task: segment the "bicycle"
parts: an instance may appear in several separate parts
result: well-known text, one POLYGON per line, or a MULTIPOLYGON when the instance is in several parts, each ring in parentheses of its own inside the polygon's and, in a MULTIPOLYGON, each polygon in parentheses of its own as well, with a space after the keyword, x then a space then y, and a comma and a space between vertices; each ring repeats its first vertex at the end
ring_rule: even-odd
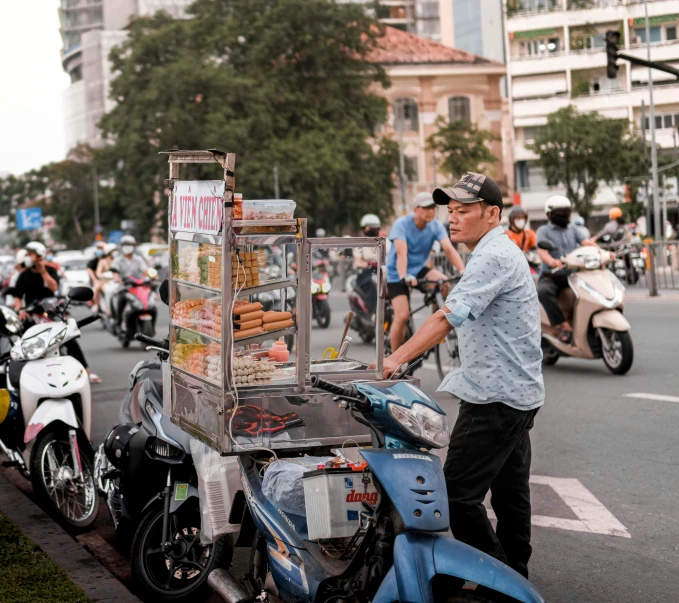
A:
MULTIPOLYGON (((434 352, 439 378, 443 379, 449 372, 461 366, 458 341, 456 331, 454 327, 447 336, 438 344, 423 355, 425 361, 434 352)), ((449 278, 451 279, 432 280, 422 279, 417 281, 417 286, 435 285, 432 289, 424 291, 423 305, 411 311, 406 326, 406 335, 404 343, 409 340, 415 332, 413 316, 429 306, 433 314, 440 309, 438 295, 443 284, 457 282, 460 278, 449 278)), ((384 338, 384 347, 385 357, 391 354, 390 331, 393 320, 393 310, 391 302, 388 298, 385 303, 384 338)))

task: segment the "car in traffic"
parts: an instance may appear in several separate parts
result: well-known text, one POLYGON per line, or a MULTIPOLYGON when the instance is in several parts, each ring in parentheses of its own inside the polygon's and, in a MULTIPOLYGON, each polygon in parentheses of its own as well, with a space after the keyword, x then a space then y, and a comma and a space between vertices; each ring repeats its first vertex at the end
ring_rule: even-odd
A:
POLYGON ((66 296, 73 287, 91 286, 90 278, 87 269, 88 258, 82 255, 79 257, 71 257, 61 261, 61 267, 63 272, 63 276, 61 280, 61 293, 66 296))

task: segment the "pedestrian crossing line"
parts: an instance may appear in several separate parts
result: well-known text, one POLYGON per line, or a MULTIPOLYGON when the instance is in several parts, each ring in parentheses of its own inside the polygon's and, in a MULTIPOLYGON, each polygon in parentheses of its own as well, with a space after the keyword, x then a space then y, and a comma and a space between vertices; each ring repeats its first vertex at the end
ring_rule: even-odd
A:
MULTIPOLYGON (((579 480, 571 478, 559 478, 535 475, 530 477, 530 483, 550 486, 579 519, 572 519, 561 518, 539 515, 532 515, 531 524, 535 526, 581 532, 631 538, 629 532, 579 480)), ((489 518, 497 519, 492 509, 487 509, 489 518)))
POLYGON ((636 398, 649 400, 660 401, 666 402, 679 403, 679 397, 666 395, 647 393, 629 393, 624 395, 624 397, 632 398, 636 398))

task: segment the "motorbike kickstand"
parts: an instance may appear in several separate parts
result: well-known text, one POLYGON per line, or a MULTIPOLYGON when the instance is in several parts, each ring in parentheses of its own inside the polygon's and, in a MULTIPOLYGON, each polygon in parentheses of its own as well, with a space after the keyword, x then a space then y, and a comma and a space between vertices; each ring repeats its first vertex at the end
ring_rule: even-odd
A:
POLYGON ((171 466, 168 470, 166 485, 163 491, 164 503, 164 508, 162 526, 161 549, 164 554, 173 547, 172 546, 171 538, 168 532, 169 530, 169 523, 170 507, 172 490, 171 485, 172 485, 171 478, 171 466))

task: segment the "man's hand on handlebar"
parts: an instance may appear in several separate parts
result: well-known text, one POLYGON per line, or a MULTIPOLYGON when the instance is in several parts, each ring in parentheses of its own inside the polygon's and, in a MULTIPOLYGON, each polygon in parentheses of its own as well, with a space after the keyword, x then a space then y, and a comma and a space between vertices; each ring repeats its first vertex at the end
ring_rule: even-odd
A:
POLYGON ((407 286, 412 287, 416 287, 418 284, 417 278, 415 276, 407 274, 406 276, 400 279, 401 283, 407 286))
POLYGON ((548 266, 554 269, 559 270, 564 268, 564 266, 563 262, 559 259, 551 258, 551 262, 548 261, 548 266))

